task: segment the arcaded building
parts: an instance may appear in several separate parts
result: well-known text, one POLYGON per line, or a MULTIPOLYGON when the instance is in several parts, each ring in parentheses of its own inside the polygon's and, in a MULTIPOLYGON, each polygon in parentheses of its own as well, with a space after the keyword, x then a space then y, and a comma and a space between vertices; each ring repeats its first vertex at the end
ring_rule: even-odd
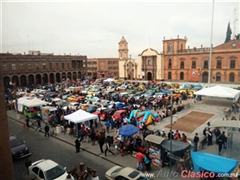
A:
POLYGON ((83 78, 86 73, 86 68, 84 68, 84 64, 87 64, 87 56, 77 55, 58 55, 42 53, 39 51, 29 51, 29 54, 22 54, 2 53, 0 54, 1 58, 1 69, 3 76, 2 78, 4 83, 4 86, 7 87, 11 84, 18 86, 23 86, 43 84, 50 83, 63 82, 61 81, 67 79, 71 80, 75 80, 83 78))
POLYGON ((212 48, 212 60, 210 65, 210 48, 201 46, 200 48, 192 47, 194 48, 186 47, 187 38, 181 38, 177 37, 176 39, 164 39, 163 42, 164 69, 164 78, 169 81, 188 82, 198 82, 207 83, 209 74, 209 65, 210 67, 210 83, 227 83, 240 84, 240 41, 235 39, 212 48))

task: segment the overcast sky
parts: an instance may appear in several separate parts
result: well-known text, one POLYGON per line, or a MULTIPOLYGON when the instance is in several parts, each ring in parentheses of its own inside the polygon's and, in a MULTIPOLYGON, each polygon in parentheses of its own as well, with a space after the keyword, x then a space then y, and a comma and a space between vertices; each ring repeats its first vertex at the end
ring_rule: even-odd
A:
MULTIPOLYGON (((162 43, 163 37, 168 39, 187 36, 190 47, 210 46, 212 9, 212 1, 208 0, 195 2, 197 0, 179 1, 178 0, 165 2, 160 0, 149 2, 140 1, 109 2, 90 2, 72 1, 74 2, 55 1, 35 2, 2 0, 2 17, 1 52, 22 53, 31 50, 39 50, 44 53, 85 55, 89 58, 102 58, 107 57, 118 58, 118 43, 123 35, 128 42, 129 52, 132 56, 132 58, 137 59, 139 53, 150 47, 162 53, 162 43)), ((222 2, 219 0, 215 0, 214 11, 213 38, 213 45, 215 46, 223 43, 225 39, 228 21, 229 22, 234 33, 234 8, 240 9, 238 1, 226 2, 222 2)), ((239 33, 239 20, 236 29, 239 33)), ((238 12, 238 19, 240 19, 238 12)))

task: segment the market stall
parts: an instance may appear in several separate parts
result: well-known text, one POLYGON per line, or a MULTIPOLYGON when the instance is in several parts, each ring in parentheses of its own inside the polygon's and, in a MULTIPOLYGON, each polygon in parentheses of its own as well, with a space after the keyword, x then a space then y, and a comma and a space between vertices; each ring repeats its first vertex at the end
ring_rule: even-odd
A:
MULTIPOLYGON (((36 117, 42 113, 40 113, 40 109, 39 107, 47 104, 47 102, 45 101, 43 101, 37 98, 28 98, 27 100, 22 102, 22 106, 25 107, 22 109, 24 109, 23 111, 24 115, 30 117, 28 118, 32 118, 36 117)), ((19 105, 19 102, 18 103, 19 105)))
POLYGON ((144 139, 149 143, 148 153, 149 151, 149 156, 151 159, 152 166, 153 165, 157 167, 162 167, 162 163, 163 163, 161 160, 161 143, 166 140, 166 139, 160 136, 156 136, 156 135, 151 134, 149 135, 144 139))
POLYGON ((225 177, 233 180, 234 179, 238 179, 239 175, 240 177, 239 165, 237 160, 227 158, 220 156, 214 155, 214 154, 195 152, 191 152, 191 156, 194 168, 194 172, 206 171, 207 172, 213 172, 216 174, 221 174, 222 177, 224 174, 229 177, 225 177), (230 178, 230 174, 231 174, 231 178, 230 178))

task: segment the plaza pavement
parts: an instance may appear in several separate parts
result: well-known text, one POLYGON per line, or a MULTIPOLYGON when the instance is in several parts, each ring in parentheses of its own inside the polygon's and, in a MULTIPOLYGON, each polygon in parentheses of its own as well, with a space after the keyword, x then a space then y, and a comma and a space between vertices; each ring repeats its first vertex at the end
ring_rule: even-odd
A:
MULTIPOLYGON (((214 105, 210 104, 205 104, 203 103, 210 99, 207 99, 200 102, 194 103, 192 99, 182 102, 185 104, 190 103, 190 108, 177 113, 178 118, 182 117, 192 111, 196 111, 216 114, 208 120, 213 124, 218 121, 222 121, 224 115, 223 110, 225 107, 229 107, 229 102, 227 101, 224 103, 214 105)), ((137 160, 129 155, 121 156, 119 152, 117 152, 112 146, 112 149, 116 156, 112 156, 109 152, 107 157, 100 153, 100 149, 97 143, 93 147, 90 141, 89 143, 83 142, 81 146, 82 150, 86 151, 94 155, 99 156, 104 159, 113 163, 124 167, 128 166, 129 167, 136 167, 137 160)), ((54 137, 52 137, 74 146, 75 136, 61 133, 54 137)), ((167 134, 168 130, 165 126, 170 123, 170 117, 163 120, 155 125, 150 125, 149 128, 152 129, 160 129, 158 130, 164 129, 167 134)), ((168 173, 169 169, 168 167, 162 168, 152 167, 151 173, 157 174, 160 172, 162 176, 161 179, 169 179, 168 173)), ((21 115, 19 118, 14 110, 9 110, 11 111, 7 111, 8 118, 13 119, 23 124, 25 121, 25 116, 21 115)), ((199 150, 201 152, 206 152, 218 155, 218 148, 216 144, 210 146, 206 146, 199 150)), ((196 132, 202 135, 202 132, 206 124, 204 124, 191 133, 181 132, 186 134, 189 140, 191 140, 196 132)), ((105 135, 114 136, 114 130, 110 130, 110 133, 105 135)), ((180 177, 173 177, 173 179, 183 179, 180 177)), ((223 151, 222 156, 226 156, 226 152, 223 151)), ((175 165, 172 168, 173 172, 175 169, 175 165)), ((215 136, 212 141, 215 142, 215 136)), ((159 179, 159 177, 155 177, 154 179, 159 179)), ((157 112, 161 112, 159 109, 157 112)), ((103 127, 99 127, 99 131, 100 129, 103 127)), ((44 127, 44 125, 41 126, 44 127)), ((240 115, 236 116, 237 117, 240 115)), ((24 126, 23 129, 24 131, 24 126)))

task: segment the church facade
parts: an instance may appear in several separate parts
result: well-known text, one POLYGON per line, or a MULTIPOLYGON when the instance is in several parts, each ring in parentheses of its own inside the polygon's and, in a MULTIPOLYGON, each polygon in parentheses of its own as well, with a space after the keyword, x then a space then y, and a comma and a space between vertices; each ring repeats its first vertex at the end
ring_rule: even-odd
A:
POLYGON ((122 37, 119 43, 119 78, 131 80, 159 80, 164 79, 163 65, 162 54, 153 49, 149 48, 143 51, 138 55, 138 59, 136 60, 132 59, 131 56, 129 58, 129 54, 128 43, 124 37, 122 37))

